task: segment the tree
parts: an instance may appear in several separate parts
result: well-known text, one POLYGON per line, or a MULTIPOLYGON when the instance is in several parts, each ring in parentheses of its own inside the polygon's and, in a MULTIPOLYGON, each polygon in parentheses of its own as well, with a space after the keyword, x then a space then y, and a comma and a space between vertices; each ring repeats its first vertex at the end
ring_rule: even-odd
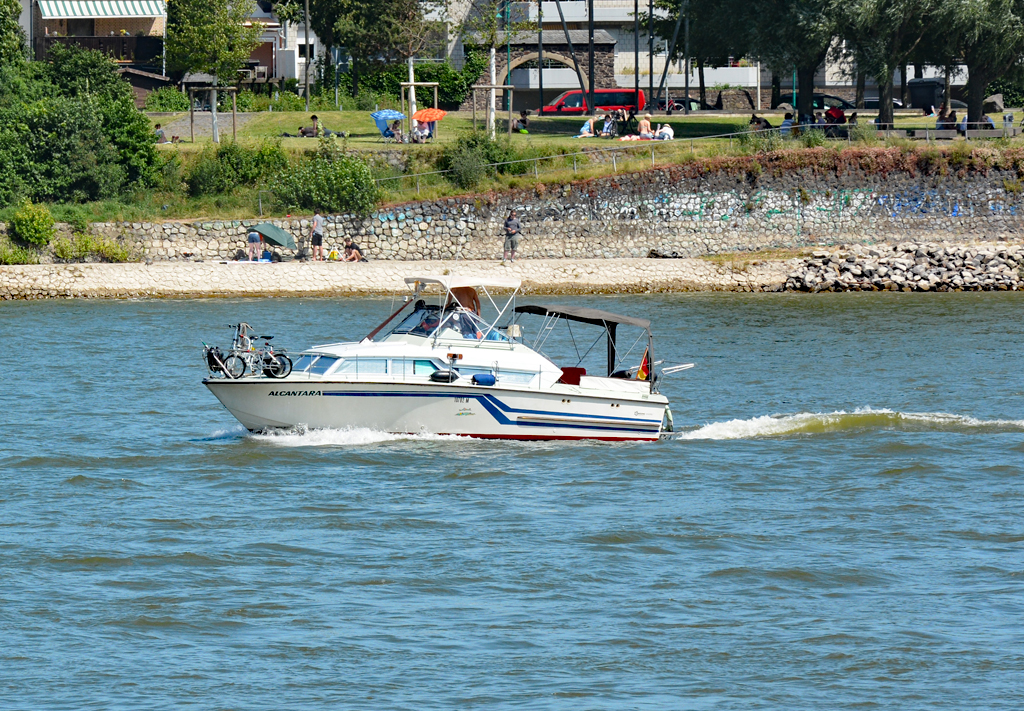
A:
POLYGON ((961 40, 962 56, 968 70, 968 123, 979 123, 983 114, 983 103, 990 83, 1012 72, 1021 70, 1024 59, 1024 0, 979 0, 974 2, 950 3, 949 8, 951 25, 958 28, 961 40))
POLYGON ((892 126, 893 120, 893 75, 914 54, 922 40, 935 24, 939 0, 842 0, 840 6, 844 9, 842 31, 855 57, 858 69, 862 68, 874 76, 879 86, 879 124, 892 126))
POLYGON ((830 0, 765 0, 759 3, 749 3, 747 7, 748 21, 752 27, 751 38, 753 53, 760 57, 774 73, 784 74, 796 69, 799 89, 797 111, 800 116, 813 116, 814 79, 838 33, 837 9, 830 0))
MULTIPOLYGON (((748 25, 743 16, 743 6, 736 0, 685 0, 682 4, 677 0, 657 0, 654 6, 664 12, 655 18, 655 33, 660 37, 670 39, 676 34, 676 27, 680 13, 689 18, 689 54, 698 69, 700 102, 706 103, 706 89, 704 79, 704 67, 724 66, 730 57, 735 58, 745 55, 749 38, 748 25)), ((669 61, 686 59, 686 44, 681 30, 669 61)), ((646 16, 642 14, 642 24, 647 22, 646 16)))
POLYGON ((47 56, 46 75, 53 86, 58 87, 64 96, 75 97, 91 95, 113 100, 125 97, 131 98, 133 94, 130 84, 117 73, 118 66, 110 57, 97 51, 87 50, 71 45, 53 44, 47 56))
POLYGON ((25 56, 25 36, 19 22, 20 14, 22 10, 21 3, 17 0, 0 0, 0 65, 7 65, 24 62, 25 56))
MULTIPOLYGON (((327 47, 344 46, 352 57, 352 92, 358 93, 359 76, 365 72, 405 61, 409 57, 419 55, 439 44, 443 35, 443 3, 439 0, 397 0, 386 2, 375 0, 309 0, 310 28, 327 47)), ((304 0, 284 0, 274 5, 275 12, 283 19, 295 22, 304 21, 304 0)))
MULTIPOLYGON (((214 87, 222 80, 233 81, 258 44, 263 30, 262 25, 254 22, 247 26, 256 3, 247 0, 169 0, 167 37, 165 51, 168 67, 171 71, 202 73, 210 74, 214 79, 214 87)), ((219 142, 217 119, 217 92, 215 88, 211 92, 211 109, 213 125, 213 141, 219 142)))

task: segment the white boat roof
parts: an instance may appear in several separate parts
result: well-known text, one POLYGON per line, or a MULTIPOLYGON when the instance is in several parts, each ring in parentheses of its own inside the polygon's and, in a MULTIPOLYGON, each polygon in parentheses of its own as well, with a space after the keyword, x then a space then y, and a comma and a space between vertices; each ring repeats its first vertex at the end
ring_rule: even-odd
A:
POLYGON ((522 279, 506 277, 490 277, 480 276, 466 277, 451 275, 441 275, 437 276, 420 276, 406 277, 405 282, 409 285, 414 285, 418 282, 422 284, 437 284, 449 290, 464 287, 499 287, 517 289, 521 286, 522 279))

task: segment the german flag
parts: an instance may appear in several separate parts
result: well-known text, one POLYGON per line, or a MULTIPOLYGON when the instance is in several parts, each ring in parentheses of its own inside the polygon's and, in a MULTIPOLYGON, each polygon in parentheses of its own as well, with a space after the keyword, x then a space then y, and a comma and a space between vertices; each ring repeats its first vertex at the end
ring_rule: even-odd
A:
POLYGON ((650 377, 651 365, 649 355, 649 348, 645 352, 638 370, 637 375, 637 380, 646 380, 650 377))

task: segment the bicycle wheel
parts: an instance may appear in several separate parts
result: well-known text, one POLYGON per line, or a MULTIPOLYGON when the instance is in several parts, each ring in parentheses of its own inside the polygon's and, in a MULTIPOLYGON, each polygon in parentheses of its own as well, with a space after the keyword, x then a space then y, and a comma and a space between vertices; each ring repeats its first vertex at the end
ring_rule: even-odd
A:
POLYGON ((280 354, 274 355, 274 369, 276 373, 273 377, 280 378, 286 378, 292 371, 293 363, 286 355, 280 354))
POLYGON ((244 359, 237 355, 231 354, 224 361, 224 371, 227 377, 234 379, 241 377, 246 372, 246 363, 244 359))

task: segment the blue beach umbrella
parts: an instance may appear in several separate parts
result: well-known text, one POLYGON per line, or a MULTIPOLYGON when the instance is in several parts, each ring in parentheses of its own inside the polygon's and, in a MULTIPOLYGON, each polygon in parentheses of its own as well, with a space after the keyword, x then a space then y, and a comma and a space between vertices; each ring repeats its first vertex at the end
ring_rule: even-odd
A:
POLYGON ((406 118, 405 114, 393 109, 383 109, 369 114, 382 134, 387 130, 389 121, 401 120, 406 118))
POLYGON ((375 120, 385 120, 390 121, 404 119, 406 118, 405 114, 393 109, 382 109, 384 110, 379 110, 370 114, 370 117, 375 120))

